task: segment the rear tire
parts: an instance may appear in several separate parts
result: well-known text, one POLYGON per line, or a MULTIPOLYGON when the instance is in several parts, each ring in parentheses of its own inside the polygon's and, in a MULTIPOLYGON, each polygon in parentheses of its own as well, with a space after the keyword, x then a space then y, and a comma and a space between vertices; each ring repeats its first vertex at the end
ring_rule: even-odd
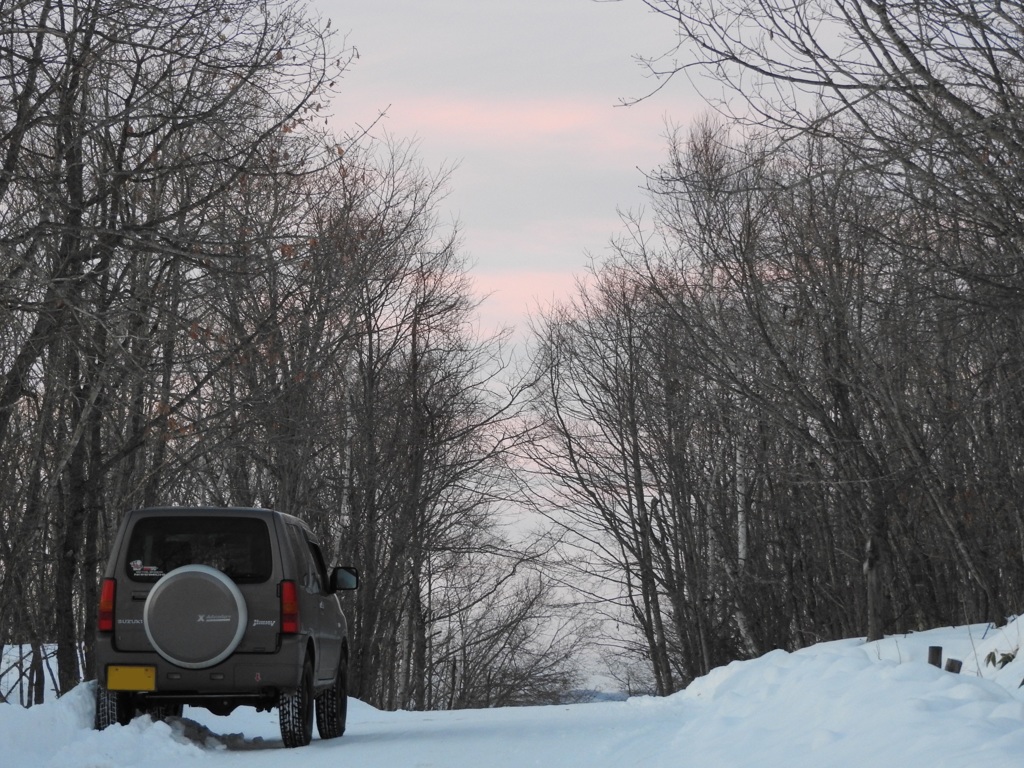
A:
POLYGON ((314 714, 313 673, 311 661, 307 658, 305 662, 299 687, 295 691, 279 694, 279 720, 282 739, 286 748, 293 748, 307 745, 311 742, 314 714))
POLYGON ((328 739, 340 737, 345 733, 347 714, 347 659, 341 658, 334 683, 331 687, 317 695, 315 702, 317 729, 321 739, 328 739))
POLYGON ((128 725, 135 715, 135 707, 130 693, 121 691, 110 691, 98 683, 96 689, 96 702, 94 724, 95 730, 102 730, 112 725, 128 725))

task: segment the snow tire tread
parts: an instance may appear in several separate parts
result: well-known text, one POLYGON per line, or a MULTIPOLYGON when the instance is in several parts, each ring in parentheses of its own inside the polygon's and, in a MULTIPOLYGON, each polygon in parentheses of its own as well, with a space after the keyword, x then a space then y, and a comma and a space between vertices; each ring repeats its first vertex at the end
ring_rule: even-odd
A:
POLYGON ((101 685, 97 685, 94 725, 96 730, 103 730, 112 725, 127 725, 132 719, 135 712, 128 694, 120 691, 110 691, 101 685))
POLYGON ((315 703, 317 729, 321 739, 329 739, 341 737, 345 733, 347 714, 347 674, 346 661, 343 657, 339 664, 334 683, 331 687, 316 696, 315 703))
POLYGON ((279 698, 279 721, 282 738, 285 747, 294 748, 308 745, 312 737, 313 712, 314 704, 312 674, 312 666, 307 658, 304 667, 299 687, 294 691, 281 694, 279 698))

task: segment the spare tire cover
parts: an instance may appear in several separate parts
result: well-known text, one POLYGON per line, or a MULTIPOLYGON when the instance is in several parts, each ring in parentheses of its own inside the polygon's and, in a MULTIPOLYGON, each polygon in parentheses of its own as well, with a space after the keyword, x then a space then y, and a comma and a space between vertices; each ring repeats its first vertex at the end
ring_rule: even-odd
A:
POLYGON ((221 571, 206 565, 190 564, 170 571, 155 584, 146 600, 144 610, 144 628, 151 645, 163 658, 179 667, 197 669, 213 666, 228 657, 240 643, 247 625, 247 607, 243 596, 235 583, 221 571))

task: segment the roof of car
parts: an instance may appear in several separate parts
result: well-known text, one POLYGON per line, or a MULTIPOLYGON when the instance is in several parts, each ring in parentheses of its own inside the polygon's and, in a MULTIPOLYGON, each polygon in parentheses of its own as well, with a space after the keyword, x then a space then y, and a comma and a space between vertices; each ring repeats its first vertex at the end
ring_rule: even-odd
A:
POLYGON ((293 515, 276 510, 270 509, 250 507, 191 506, 158 506, 131 510, 130 514, 134 516, 147 516, 156 515, 179 516, 214 514, 224 516, 242 516, 279 517, 305 525, 301 519, 293 515))

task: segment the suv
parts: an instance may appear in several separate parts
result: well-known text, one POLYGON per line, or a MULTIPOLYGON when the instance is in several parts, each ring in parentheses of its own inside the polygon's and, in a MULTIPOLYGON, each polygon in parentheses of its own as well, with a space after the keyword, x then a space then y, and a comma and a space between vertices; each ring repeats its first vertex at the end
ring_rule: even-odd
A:
POLYGON ((242 704, 265 711, 278 707, 282 738, 287 748, 310 743, 314 713, 321 739, 342 736, 346 723, 348 642, 347 625, 336 592, 358 587, 358 573, 352 568, 336 568, 328 574, 323 554, 307 525, 296 517, 272 510, 232 508, 156 508, 131 511, 122 520, 102 582, 95 651, 99 681, 96 690, 96 728, 102 729, 114 723, 127 724, 137 712, 159 718, 181 714, 183 705, 202 706, 217 714, 227 714, 242 704))

